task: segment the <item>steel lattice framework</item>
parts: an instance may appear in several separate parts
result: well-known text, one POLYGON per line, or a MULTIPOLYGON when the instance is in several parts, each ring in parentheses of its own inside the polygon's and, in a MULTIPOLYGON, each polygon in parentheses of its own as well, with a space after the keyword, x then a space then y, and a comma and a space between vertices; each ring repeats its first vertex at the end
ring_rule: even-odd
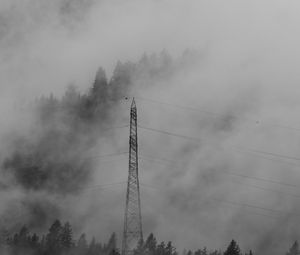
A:
POLYGON ((126 199, 126 204, 124 220, 124 228, 122 244, 122 255, 132 255, 139 242, 143 241, 142 226, 141 212, 140 195, 139 185, 138 168, 138 151, 137 128, 137 110, 134 98, 131 105, 130 118, 130 126, 129 149, 129 168, 127 188, 126 199))

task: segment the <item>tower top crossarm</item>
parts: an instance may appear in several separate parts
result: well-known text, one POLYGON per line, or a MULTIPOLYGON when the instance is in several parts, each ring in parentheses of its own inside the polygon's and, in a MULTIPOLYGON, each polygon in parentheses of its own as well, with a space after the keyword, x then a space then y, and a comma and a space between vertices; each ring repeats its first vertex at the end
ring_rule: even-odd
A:
POLYGON ((131 105, 131 109, 136 108, 136 105, 134 97, 133 97, 131 105))

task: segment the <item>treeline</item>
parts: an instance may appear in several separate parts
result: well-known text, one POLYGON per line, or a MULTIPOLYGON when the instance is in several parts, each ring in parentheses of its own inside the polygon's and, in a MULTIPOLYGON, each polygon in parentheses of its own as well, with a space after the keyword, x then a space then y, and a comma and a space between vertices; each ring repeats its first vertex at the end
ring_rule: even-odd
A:
POLYGON ((9 235, 7 231, 2 231, 1 235, 0 250, 0 254, 7 253, 10 255, 78 255, 118 255, 119 253, 117 246, 116 234, 114 233, 111 235, 107 243, 101 244, 103 243, 96 242, 95 238, 88 242, 85 234, 81 234, 78 240, 75 240, 73 234, 71 225, 67 222, 63 224, 58 220, 56 220, 49 229, 47 234, 41 236, 35 233, 30 233, 29 229, 25 226, 22 227, 19 232, 12 235, 9 235))
MULTIPOLYGON (((253 255, 253 254, 252 250, 247 251, 249 252, 243 253, 241 250, 239 246, 235 240, 232 240, 225 251, 225 252, 219 251, 221 250, 210 251, 210 252, 205 248, 194 251, 194 252, 190 250, 189 251, 185 251, 183 252, 184 254, 182 255, 253 255)), ((287 253, 284 254, 287 255, 298 255, 300 254, 300 250, 299 245, 297 241, 295 241, 287 253)))
MULTIPOLYGON (((179 70, 183 70, 199 59, 198 53, 187 49, 179 58, 175 59, 166 51, 156 54, 144 55, 136 62, 118 62, 110 79, 103 68, 98 69, 93 83, 83 91, 79 91, 74 85, 70 85, 60 98, 53 95, 39 97, 35 101, 20 107, 23 111, 29 108, 35 113, 29 131, 25 134, 16 130, 11 139, 11 152, 2 162, 2 169, 15 178, 16 183, 26 190, 45 190, 62 194, 78 192, 79 188, 86 185, 90 180, 93 169, 91 161, 83 160, 85 156, 91 156, 82 154, 94 147, 99 138, 103 134, 103 130, 115 125, 120 125, 115 107, 123 100, 130 96, 131 91, 136 83, 140 89, 143 86, 154 86, 155 80, 166 79, 179 70)), ((4 182, 1 186, 6 187, 4 182)))
MULTIPOLYGON (((94 237, 90 242, 88 242, 85 234, 81 234, 78 240, 74 239, 73 233, 71 225, 67 222, 63 224, 58 220, 55 220, 49 229, 47 234, 41 235, 41 236, 35 233, 32 234, 26 226, 23 226, 18 233, 11 235, 6 231, 2 230, 0 238, 0 254, 19 255, 120 255, 120 251, 117 246, 117 241, 116 234, 112 233, 107 243, 101 243, 96 241, 94 237)), ((158 242, 154 235, 151 233, 145 240, 140 242, 134 252, 134 255, 177 255, 179 254, 171 242, 158 242)), ((187 250, 183 251, 182 255, 253 255, 251 249, 249 252, 243 253, 235 240, 232 240, 225 251, 217 250, 208 251, 206 247, 195 251, 187 250)), ((296 240, 286 254, 287 255, 300 255, 299 243, 296 240)))
POLYGON ((52 95, 45 97, 43 96, 37 100, 38 111, 40 111, 42 119, 47 121, 57 111, 61 112, 62 110, 69 115, 75 116, 75 121, 100 120, 103 122, 103 117, 107 117, 106 113, 110 106, 113 106, 116 101, 123 99, 129 96, 133 85, 137 84, 139 89, 143 86, 152 85, 156 80, 167 79, 174 74, 184 70, 196 64, 201 58, 199 53, 191 50, 187 50, 177 59, 173 58, 167 51, 164 50, 158 54, 154 53, 149 55, 145 54, 136 62, 118 62, 115 67, 111 77, 108 78, 104 69, 100 67, 96 74, 95 81, 89 89, 83 93, 79 93, 74 86, 69 86, 65 94, 62 98, 57 98, 52 95))

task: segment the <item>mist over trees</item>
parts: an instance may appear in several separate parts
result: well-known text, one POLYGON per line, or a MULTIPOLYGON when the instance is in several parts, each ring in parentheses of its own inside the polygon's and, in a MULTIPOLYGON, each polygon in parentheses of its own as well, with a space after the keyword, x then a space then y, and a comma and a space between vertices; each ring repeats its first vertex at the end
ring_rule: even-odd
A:
POLYGON ((110 127, 121 123, 116 123, 116 107, 129 98, 137 83, 141 86, 151 86, 153 81, 170 77, 174 73, 184 69, 201 59, 200 53, 187 49, 179 58, 175 59, 165 50, 158 54, 144 54, 136 63, 130 62, 123 63, 119 61, 116 65, 111 77, 108 78, 104 69, 100 67, 95 76, 94 82, 83 91, 77 89, 76 84, 67 86, 65 93, 60 97, 52 94, 40 96, 33 101, 24 105, 17 105, 16 109, 20 114, 30 112, 33 116, 26 130, 13 127, 5 137, 8 144, 6 153, 1 158, 1 169, 0 188, 2 192, 10 192, 17 189, 22 191, 22 197, 12 198, 6 204, 1 216, 7 220, 0 221, 0 227, 12 230, 20 226, 19 216, 15 216, 11 212, 22 210, 26 215, 27 226, 41 231, 55 219, 62 217, 61 202, 70 195, 75 196, 81 193, 83 188, 90 184, 95 172, 94 150, 98 144, 99 137, 109 135, 105 130, 110 127))
POLYGON ((25 226, 22 227, 19 232, 12 235, 8 235, 7 231, 2 233, 0 252, 7 252, 11 255, 28 255, 26 254, 35 255, 58 255, 62 254, 67 255, 67 254, 78 255, 107 255, 118 254, 118 250, 116 246, 116 237, 115 233, 112 233, 107 243, 98 243, 93 237, 91 241, 88 241, 85 234, 81 234, 77 240, 75 241, 71 225, 67 222, 63 224, 58 220, 55 220, 46 233, 41 235, 34 233, 30 233, 29 229, 25 226))
MULTIPOLYGON (((12 217, 9 222, 1 221, 0 227, 1 233, 1 249, 11 255, 69 255, 118 255, 120 251, 117 246, 117 239, 116 234, 112 233, 107 243, 98 242, 94 237, 89 241, 85 234, 73 233, 72 226, 68 222, 62 223, 58 220, 52 221, 62 215, 60 208, 51 195, 63 198, 70 195, 78 195, 91 182, 95 168, 89 153, 96 145, 97 139, 103 135, 107 127, 114 125, 114 111, 120 102, 129 98, 133 94, 137 83, 143 87, 151 86, 154 80, 163 80, 178 72, 183 71, 201 60, 201 54, 187 49, 178 59, 172 58, 165 50, 158 54, 145 54, 136 62, 117 63, 111 78, 108 78, 104 69, 100 67, 97 72, 93 84, 84 92, 80 92, 75 85, 69 85, 61 98, 54 95, 42 96, 26 106, 26 110, 32 111, 35 117, 27 134, 15 132, 9 136, 11 151, 2 161, 2 176, 9 175, 11 179, 1 178, 0 189, 5 192, 15 188, 19 189, 29 196, 13 202, 20 203, 30 216, 22 223, 20 218, 12 217), (12 234, 20 225, 26 223, 16 233, 12 234), (53 222, 47 232, 44 230, 53 222), (35 197, 31 194, 41 194, 35 197)), ((154 235, 150 234, 136 249, 135 255, 181 255, 176 249, 171 242, 158 242, 154 235)), ((184 251, 183 255, 253 255, 251 250, 243 253, 236 241, 232 240, 225 251, 201 249, 184 251)), ((296 241, 285 255, 299 255, 299 245, 296 241)), ((2 217, 6 217, 15 209, 9 203, 2 217)))
POLYGON ((26 190, 44 190, 61 194, 76 193, 78 188, 88 183, 92 170, 91 160, 84 159, 84 153, 94 147, 98 137, 102 135, 102 129, 110 125, 114 120, 112 112, 115 106, 123 100, 127 99, 131 94, 132 87, 137 80, 147 82, 167 76, 183 68, 199 59, 199 54, 187 49, 180 58, 175 60, 164 50, 159 54, 145 55, 136 63, 128 62, 124 63, 118 62, 109 81, 104 70, 101 66, 97 71, 94 83, 85 93, 80 93, 74 85, 69 85, 61 99, 52 95, 39 97, 30 105, 36 116, 28 137, 15 133, 11 141, 13 149, 10 155, 5 158, 2 163, 3 170, 13 175, 14 179, 20 187, 26 190))
MULTIPOLYGON (((80 234, 76 240, 70 222, 61 223, 59 220, 55 220, 46 233, 42 234, 31 233, 29 229, 25 225, 16 233, 11 235, 5 230, 1 230, 0 243, 0 251, 2 255, 5 252, 11 255, 120 255, 120 250, 117 245, 117 237, 115 233, 112 233, 106 243, 97 242, 94 237, 90 240, 88 240, 85 233, 80 234)), ((182 252, 178 252, 171 242, 158 242, 153 233, 150 233, 144 241, 139 243, 134 252, 135 255, 253 255, 251 249, 249 252, 243 253, 235 240, 232 240, 224 252, 220 250, 209 250, 205 247, 194 251, 190 250, 185 250, 182 252)), ((286 254, 287 255, 298 255, 300 254, 298 242, 296 240, 286 254)))
MULTIPOLYGON (((46 233, 39 235, 35 233, 31 233, 29 229, 24 225, 17 233, 10 235, 7 230, 2 230, 0 242, 0 252, 7 252, 11 255, 83 255, 120 255, 120 250, 117 246, 117 237, 115 233, 112 233, 106 243, 97 242, 94 236, 91 240, 87 240, 85 233, 80 234, 77 240, 75 239, 70 222, 62 223, 58 220, 55 220, 46 233)), ((144 242, 139 243, 134 252, 135 255, 177 255, 179 254, 171 242, 159 242, 151 232, 144 242)), ((220 250, 208 251, 206 247, 197 250, 194 252, 190 251, 183 251, 183 255, 242 255, 242 254, 236 242, 233 239, 224 254, 220 250)), ((291 255, 297 255, 294 253, 288 253, 291 255)))

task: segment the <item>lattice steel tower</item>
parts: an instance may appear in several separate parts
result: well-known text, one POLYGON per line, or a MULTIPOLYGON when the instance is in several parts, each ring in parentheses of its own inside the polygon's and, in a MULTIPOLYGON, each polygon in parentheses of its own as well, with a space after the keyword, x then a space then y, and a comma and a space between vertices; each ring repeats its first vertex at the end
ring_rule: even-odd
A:
POLYGON ((142 226, 141 212, 140 197, 139 182, 138 171, 138 152, 137 129, 137 110, 134 98, 131 105, 130 118, 130 126, 129 149, 129 168, 127 188, 126 199, 126 204, 124 222, 124 228, 122 244, 122 255, 132 255, 139 242, 143 241, 142 226))

